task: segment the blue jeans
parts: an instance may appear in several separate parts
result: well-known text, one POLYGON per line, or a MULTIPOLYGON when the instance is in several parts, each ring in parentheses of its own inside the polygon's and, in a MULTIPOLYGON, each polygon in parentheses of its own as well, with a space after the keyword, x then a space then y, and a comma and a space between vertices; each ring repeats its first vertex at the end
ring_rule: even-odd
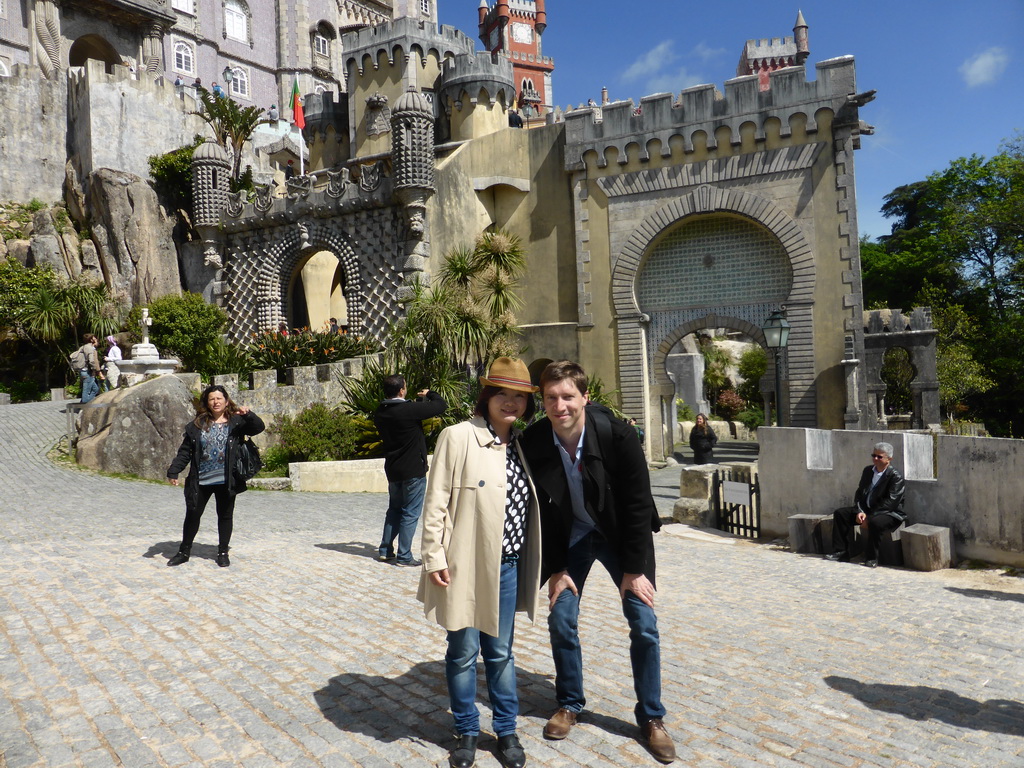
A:
POLYGON ((397 561, 405 563, 412 561, 412 542, 421 515, 426 486, 426 476, 403 481, 389 482, 389 506, 386 514, 382 538, 379 548, 379 555, 390 558, 396 556, 395 539, 398 539, 397 561))
MULTIPOLYGON (((574 595, 567 589, 560 593, 548 617, 548 624, 556 674, 556 695, 559 706, 578 713, 584 708, 586 702, 583 690, 583 663, 578 631, 579 609, 585 583, 595 559, 604 565, 616 587, 620 587, 623 574, 613 549, 597 531, 593 531, 569 548, 567 563, 568 572, 580 595, 574 595)), ((630 627, 630 656, 637 703, 634 712, 638 723, 665 716, 665 710, 661 701, 660 644, 655 611, 630 592, 622 602, 623 612, 630 627)))
POLYGON ((501 564, 499 604, 499 634, 496 638, 471 627, 448 632, 448 648, 445 658, 447 683, 456 732, 463 736, 479 734, 479 713, 476 706, 477 673, 476 668, 478 654, 483 656, 489 698, 492 706, 492 723, 495 734, 501 737, 515 732, 519 706, 517 693, 514 660, 512 652, 517 594, 518 565, 514 562, 501 564))
POLYGON ((89 369, 82 369, 80 373, 82 385, 81 404, 86 404, 96 397, 99 393, 99 385, 89 369))

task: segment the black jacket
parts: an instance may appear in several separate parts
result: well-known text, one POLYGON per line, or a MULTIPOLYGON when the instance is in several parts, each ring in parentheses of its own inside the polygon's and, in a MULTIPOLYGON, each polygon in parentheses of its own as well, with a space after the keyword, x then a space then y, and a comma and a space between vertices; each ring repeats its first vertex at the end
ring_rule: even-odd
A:
MULTIPOLYGON (((615 548, 620 566, 625 573, 642 573, 655 584, 655 558, 653 532, 660 529, 660 520, 651 493, 648 467, 635 428, 588 404, 585 413, 586 423, 582 456, 585 506, 601 535, 615 548), (605 457, 597 419, 605 419, 610 425, 610 455, 605 457)), ((566 569, 569 541, 574 519, 568 485, 549 419, 542 419, 527 429, 521 442, 539 496, 544 560, 542 579, 566 569)))
MULTIPOLYGON (((196 502, 198 491, 199 462, 201 455, 201 429, 192 421, 186 426, 182 442, 175 457, 167 471, 167 478, 176 479, 187 465, 191 467, 185 483, 186 506, 191 506, 196 502)), ((229 419, 229 436, 225 456, 227 491, 233 495, 244 492, 246 488, 245 481, 235 475, 233 471, 235 453, 244 435, 257 435, 265 430, 264 422, 254 412, 250 411, 244 415, 236 414, 229 419)))
POLYGON ((709 425, 705 425, 704 430, 700 431, 695 425, 691 430, 689 437, 689 445, 696 455, 707 455, 712 453, 714 447, 717 442, 717 436, 709 425))
POLYGON ((382 402, 374 414, 373 421, 381 437, 385 459, 385 472, 389 482, 399 482, 424 477, 427 471, 427 454, 426 441, 421 422, 426 419, 441 415, 447 408, 446 402, 436 392, 428 391, 424 399, 416 400, 387 400, 382 402))
POLYGON ((902 520, 906 520, 906 515, 903 510, 904 506, 904 479, 898 470, 890 464, 879 479, 873 493, 871 493, 871 484, 873 473, 873 467, 869 466, 864 469, 854 498, 854 505, 858 510, 866 512, 869 516, 882 513, 888 513, 902 520))

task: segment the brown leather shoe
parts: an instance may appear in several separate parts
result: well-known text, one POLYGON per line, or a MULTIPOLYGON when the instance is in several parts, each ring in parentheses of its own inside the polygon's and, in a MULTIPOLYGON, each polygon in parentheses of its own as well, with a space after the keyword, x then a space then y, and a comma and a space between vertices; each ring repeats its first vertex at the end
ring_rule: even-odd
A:
POLYGON ((654 718, 641 725, 641 741, 656 759, 665 764, 673 762, 676 758, 676 751, 672 740, 665 728, 661 718, 654 718))
POLYGON ((571 729, 577 722, 577 713, 564 707, 558 709, 545 725, 543 733, 544 737, 551 740, 560 740, 565 738, 571 729))

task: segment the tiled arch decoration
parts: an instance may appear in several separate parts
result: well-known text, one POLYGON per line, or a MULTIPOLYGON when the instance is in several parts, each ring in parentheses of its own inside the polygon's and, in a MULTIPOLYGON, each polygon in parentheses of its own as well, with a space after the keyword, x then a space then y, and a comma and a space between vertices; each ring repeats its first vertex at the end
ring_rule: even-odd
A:
MULTIPOLYGON (((247 259, 245 264, 237 264, 241 272, 248 272, 248 279, 242 274, 236 276, 235 285, 254 284, 255 291, 250 295, 252 305, 249 312, 239 311, 243 307, 235 306, 231 314, 235 319, 234 335, 236 339, 246 338, 254 333, 275 328, 286 317, 287 293, 291 277, 299 262, 312 252, 328 250, 339 259, 344 281, 343 292, 347 305, 350 328, 363 330, 365 324, 364 287, 360 278, 358 259, 348 238, 325 225, 311 224, 308 228, 308 238, 303 238, 299 227, 289 227, 280 232, 262 251, 257 259, 247 259)), ((236 295, 248 293, 236 290, 236 295)))
MULTIPOLYGON (((612 270, 612 299, 615 312, 623 409, 629 413, 648 413, 646 394, 648 384, 672 386, 664 364, 667 351, 661 351, 669 337, 659 341, 658 353, 648 356, 647 325, 651 319, 642 314, 636 298, 636 283, 645 255, 654 239, 667 228, 690 216, 725 212, 742 215, 762 225, 776 236, 789 257, 793 273, 793 284, 786 302, 791 323, 797 315, 809 318, 815 282, 815 269, 811 247, 798 223, 769 200, 742 190, 703 185, 669 202, 645 218, 629 236, 612 270)), ((814 403, 813 338, 810 322, 794 322, 788 359, 806 361, 806 365, 794 365, 790 370, 791 402, 814 403)), ((760 328, 746 320, 733 319, 725 325, 742 331, 737 322, 749 327, 747 335, 764 343, 760 328)), ((698 327, 708 327, 705 317, 686 322, 674 330, 671 336, 693 323, 699 323, 698 327)), ((813 422, 813 405, 810 415, 813 422)))

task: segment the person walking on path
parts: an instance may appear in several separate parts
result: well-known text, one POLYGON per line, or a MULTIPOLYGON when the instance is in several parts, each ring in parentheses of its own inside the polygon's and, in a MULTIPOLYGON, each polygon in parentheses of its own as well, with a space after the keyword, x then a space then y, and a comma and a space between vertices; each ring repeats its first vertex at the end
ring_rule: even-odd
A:
POLYGON ((234 459, 244 436, 260 434, 265 428, 264 422, 246 406, 235 405, 222 385, 212 385, 204 390, 199 401, 196 418, 186 426, 182 443, 167 472, 169 482, 177 487, 179 474, 188 466, 190 470, 184 486, 186 509, 182 539, 178 553, 169 560, 168 566, 178 566, 188 561, 204 510, 211 496, 215 497, 218 520, 218 553, 215 561, 222 567, 230 566, 228 551, 233 528, 233 514, 236 496, 246 490, 246 481, 234 473, 234 459))
POLYGON ((421 390, 416 401, 406 400, 406 382, 403 376, 395 374, 385 378, 383 384, 385 398, 374 413, 374 423, 381 437, 385 459, 385 473, 388 480, 389 504, 385 517, 381 542, 378 549, 378 559, 383 562, 392 562, 404 566, 417 566, 421 563, 412 558, 412 544, 421 513, 426 484, 427 464, 427 449, 421 421, 443 414, 448 406, 440 395, 428 389, 421 390), (398 541, 397 553, 395 547, 396 537, 398 541))
POLYGON ((709 424, 706 414, 701 413, 696 416, 696 422, 689 435, 689 444, 694 453, 694 465, 714 463, 713 450, 717 442, 717 436, 709 424))
POLYGON ((418 593, 428 617, 447 629, 446 678, 457 741, 449 759, 452 768, 473 766, 480 727, 476 700, 478 655, 483 657, 499 760, 507 768, 523 768, 527 758, 516 734, 518 706, 514 660, 512 652, 516 611, 524 611, 534 620, 541 583, 541 558, 539 506, 513 426, 518 419, 530 419, 536 407, 528 369, 520 360, 502 357, 492 363, 471 419, 441 431, 427 483, 421 551, 424 565, 418 593))
POLYGON ((88 404, 100 393, 97 377, 101 370, 97 351, 98 339, 94 334, 87 333, 82 336, 83 344, 72 355, 73 365, 79 373, 81 381, 81 405, 88 404))
POLYGON ((652 533, 660 529, 660 521, 650 488, 650 476, 636 431, 602 406, 588 405, 588 381, 582 366, 569 360, 549 364, 539 377, 546 418, 532 425, 524 434, 523 447, 540 499, 544 560, 543 576, 547 579, 550 610, 548 624, 556 674, 555 691, 559 707, 543 729, 546 739, 565 739, 585 706, 582 651, 578 631, 580 603, 585 583, 595 561, 600 561, 619 590, 623 611, 630 628, 630 656, 637 703, 633 712, 640 729, 640 740, 658 761, 669 764, 676 756, 674 745, 662 722, 666 712, 661 700, 660 641, 655 610, 655 553, 652 533))
POLYGON ((123 358, 121 349, 118 345, 117 340, 112 334, 106 337, 109 346, 106 354, 104 358, 105 364, 104 368, 105 376, 105 390, 117 389, 120 372, 118 364, 123 358))

